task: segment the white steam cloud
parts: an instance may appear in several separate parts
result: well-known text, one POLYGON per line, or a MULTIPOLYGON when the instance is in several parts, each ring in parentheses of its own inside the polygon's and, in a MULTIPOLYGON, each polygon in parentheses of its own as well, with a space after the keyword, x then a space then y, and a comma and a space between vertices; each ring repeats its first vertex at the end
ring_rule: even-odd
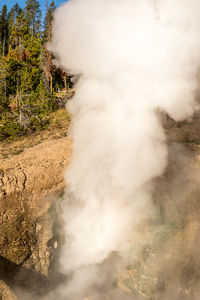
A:
POLYGON ((109 277, 110 273, 100 275, 100 266, 113 252, 117 252, 120 258, 137 252, 137 242, 133 248, 138 226, 152 212, 151 196, 151 180, 163 173, 167 162, 167 153, 164 134, 157 111, 163 110, 176 120, 190 117, 197 106, 195 102, 195 92, 197 88, 197 75, 200 58, 200 0, 71 0, 56 10, 53 32, 53 41, 50 47, 55 54, 59 65, 73 73, 81 74, 74 99, 67 106, 72 116, 70 133, 73 140, 73 154, 66 176, 69 187, 69 194, 66 200, 64 212, 66 240, 62 255, 61 264, 65 272, 73 272, 73 278, 62 293, 72 299, 79 299, 83 296, 92 294, 92 284, 109 277))

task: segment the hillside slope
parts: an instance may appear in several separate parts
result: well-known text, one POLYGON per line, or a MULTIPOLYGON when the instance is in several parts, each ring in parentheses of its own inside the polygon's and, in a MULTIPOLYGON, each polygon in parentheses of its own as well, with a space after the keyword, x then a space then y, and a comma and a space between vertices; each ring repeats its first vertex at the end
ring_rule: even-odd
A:
MULTIPOLYGON (((1 271, 0 282, 0 298, 7 300, 22 299, 17 288, 23 288, 28 294, 32 291, 36 292, 39 296, 54 285, 52 274, 62 241, 62 233, 59 229, 58 210, 57 204, 66 186, 64 179, 64 172, 68 164, 71 154, 71 141, 66 135, 66 125, 61 128, 44 132, 38 138, 38 135, 12 142, 1 144, 0 167, 0 267, 1 271), (15 276, 20 273, 20 277, 15 276)), ((155 195, 155 205, 160 208, 160 212, 165 219, 164 223, 160 228, 156 225, 156 233, 167 241, 158 244, 157 235, 155 242, 157 248, 147 246, 148 253, 144 251, 144 256, 133 264, 133 274, 125 276, 129 283, 127 288, 136 289, 149 299, 154 296, 156 291, 159 300, 163 300, 163 288, 160 293, 160 285, 171 286, 175 279, 169 280, 169 274, 174 274, 174 267, 182 274, 184 270, 190 267, 186 264, 189 258, 195 259, 197 267, 200 260, 200 256, 192 249, 198 249, 197 240, 200 224, 198 216, 200 211, 199 201, 200 179, 200 133, 200 118, 197 114, 192 121, 176 123, 168 119, 164 119, 164 126, 168 137, 169 157, 169 164, 165 174, 158 181, 157 195, 155 195), (168 264, 165 274, 161 276, 158 264, 152 264, 152 257, 162 265, 168 264), (190 249, 184 252, 181 247, 181 253, 177 250, 184 243, 185 239, 189 240, 190 249), (168 224, 174 224, 177 234, 171 236, 171 228, 168 234, 168 224), (165 256, 161 255, 166 242, 170 245, 171 253, 165 248, 165 256), (152 274, 154 274, 157 281, 151 283, 152 274), (138 272, 136 265, 141 263, 141 268, 138 272), (194 243, 190 241, 193 237, 194 243), (167 261, 162 258, 166 256, 167 261), (169 265, 172 260, 173 265, 169 265), (169 239, 165 238, 169 235, 169 239)), ((194 286, 198 283, 195 278, 199 278, 199 268, 195 267, 188 271, 185 281, 188 277, 194 286)), ((177 285, 177 289, 182 290, 182 285, 177 285)), ((154 239, 154 237, 150 235, 150 239, 154 239)), ((167 294, 169 288, 165 288, 167 294)), ((194 293, 192 287, 190 293, 194 293)), ((184 293, 188 292, 188 288, 184 293)))

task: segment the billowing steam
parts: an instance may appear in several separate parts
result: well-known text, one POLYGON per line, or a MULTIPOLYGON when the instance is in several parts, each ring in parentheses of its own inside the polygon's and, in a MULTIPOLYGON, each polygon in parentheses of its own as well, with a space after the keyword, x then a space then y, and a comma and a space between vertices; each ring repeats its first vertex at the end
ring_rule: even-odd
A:
POLYGON ((70 133, 73 140, 73 155, 66 175, 69 191, 66 198, 64 212, 66 239, 62 254, 61 264, 65 273, 72 274, 72 278, 62 292, 66 299, 82 299, 81 297, 93 295, 103 295, 105 289, 116 299, 126 299, 125 296, 115 295, 112 286, 117 276, 118 267, 137 253, 139 246, 137 242, 138 227, 153 211, 151 202, 152 192, 152 179, 163 174, 167 161, 167 152, 165 142, 165 136, 157 111, 164 111, 176 120, 188 118, 196 108, 195 99, 195 92, 197 88, 197 74, 200 57, 200 0, 71 0, 56 10, 53 32, 53 42, 50 47, 56 56, 59 65, 75 74, 82 74, 76 88, 76 95, 67 107, 72 116, 70 133), (109 258, 113 256, 117 256, 118 265, 112 257, 112 267, 109 258), (98 284, 98 289, 93 287, 98 284))

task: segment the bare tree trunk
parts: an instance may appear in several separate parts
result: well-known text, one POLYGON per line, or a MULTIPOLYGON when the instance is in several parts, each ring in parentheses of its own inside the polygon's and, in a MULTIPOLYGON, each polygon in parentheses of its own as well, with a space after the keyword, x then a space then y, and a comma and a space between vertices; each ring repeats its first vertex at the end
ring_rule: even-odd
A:
POLYGON ((4 85, 5 97, 5 101, 6 99, 6 94, 7 90, 6 81, 5 79, 4 85))
POLYGON ((51 74, 50 76, 50 90, 51 94, 53 90, 52 84, 53 86, 53 79, 51 74))
POLYGON ((7 90, 6 79, 6 74, 5 63, 3 67, 3 71, 4 85, 4 92, 5 102, 6 100, 6 94, 7 90))
POLYGON ((21 108, 20 106, 20 111, 19 122, 21 125, 22 121, 22 113, 21 108))
POLYGON ((6 38, 6 34, 4 30, 3 46, 2 53, 3 57, 5 54, 5 46, 6 38))

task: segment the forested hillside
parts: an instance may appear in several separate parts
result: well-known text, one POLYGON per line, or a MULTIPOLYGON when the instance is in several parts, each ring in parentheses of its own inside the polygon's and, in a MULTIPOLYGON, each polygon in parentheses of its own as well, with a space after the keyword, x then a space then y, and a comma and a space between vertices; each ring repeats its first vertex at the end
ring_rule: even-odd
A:
POLYGON ((53 1, 46 7, 46 15, 43 22, 41 14, 40 5, 37 0, 27 0, 25 8, 22 10, 17 3, 8 12, 7 5, 3 6, 0 13, 0 140, 11 137, 27 134, 43 128, 47 126, 52 112, 59 108, 57 95, 59 91, 65 91, 71 86, 70 76, 53 65, 53 58, 51 53, 47 49, 47 43, 51 41, 53 13, 56 8, 53 1))

